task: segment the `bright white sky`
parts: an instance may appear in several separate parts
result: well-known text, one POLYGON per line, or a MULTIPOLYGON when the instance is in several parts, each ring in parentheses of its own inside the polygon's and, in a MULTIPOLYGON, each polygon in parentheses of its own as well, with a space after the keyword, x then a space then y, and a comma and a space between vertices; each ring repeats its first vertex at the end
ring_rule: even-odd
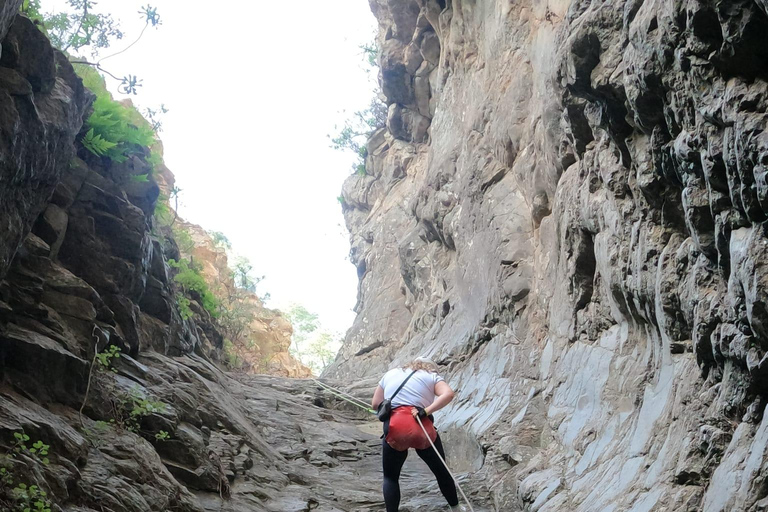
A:
MULTIPOLYGON (((357 282, 355 268, 348 262, 348 238, 337 199, 344 179, 350 174, 354 156, 331 149, 328 135, 353 112, 365 108, 373 95, 373 84, 359 46, 374 39, 375 21, 365 0, 299 0, 291 2, 232 0, 215 4, 200 1, 154 0, 163 24, 157 29, 149 28, 140 42, 128 51, 103 63, 105 67, 118 76, 132 73, 143 79, 143 86, 132 100, 143 108, 165 104, 171 111, 164 116, 162 136, 166 162, 181 188, 181 216, 207 229, 224 232, 237 252, 252 260, 255 275, 267 275, 258 291, 271 293, 270 307, 284 308, 293 301, 318 314, 325 328, 342 333, 352 324, 357 282)), ((143 25, 138 12, 145 0, 100 0, 97 9, 118 17, 127 37, 113 46, 118 51, 135 38, 143 25)), ((43 0, 43 11, 49 10, 58 0, 43 0)))

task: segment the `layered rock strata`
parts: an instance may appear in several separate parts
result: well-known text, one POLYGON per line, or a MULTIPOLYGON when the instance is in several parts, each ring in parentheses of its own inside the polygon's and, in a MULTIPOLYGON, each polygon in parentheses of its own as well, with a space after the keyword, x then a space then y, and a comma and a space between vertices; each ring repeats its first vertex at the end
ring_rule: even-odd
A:
POLYGON ((768 506, 765 401, 768 360, 765 249, 768 75, 768 6, 761 1, 646 0, 479 2, 471 0, 370 0, 378 20, 382 89, 390 106, 387 126, 370 137, 365 176, 354 175, 343 184, 344 211, 360 281, 357 319, 329 376, 363 379, 425 352, 438 360, 460 396, 442 416, 442 425, 452 427, 458 462, 477 472, 498 510, 578 511, 761 510, 768 506))

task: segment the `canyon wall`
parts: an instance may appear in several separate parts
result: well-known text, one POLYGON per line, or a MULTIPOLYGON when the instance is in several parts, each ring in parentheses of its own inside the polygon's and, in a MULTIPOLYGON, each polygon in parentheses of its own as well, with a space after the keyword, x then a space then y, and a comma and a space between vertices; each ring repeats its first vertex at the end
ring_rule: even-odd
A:
POLYGON ((337 359, 325 375, 370 384, 388 368, 423 354, 438 360, 459 397, 439 417, 457 466, 478 471, 484 482, 474 496, 489 496, 497 510, 563 511, 764 510, 768 505, 768 419, 764 415, 768 370, 768 283, 766 221, 768 217, 768 81, 768 4, 760 0, 488 0, 370 0, 379 24, 381 86, 388 105, 387 126, 374 133, 367 144, 366 174, 349 176, 343 187, 343 210, 351 236, 351 255, 360 277, 356 320, 337 359))

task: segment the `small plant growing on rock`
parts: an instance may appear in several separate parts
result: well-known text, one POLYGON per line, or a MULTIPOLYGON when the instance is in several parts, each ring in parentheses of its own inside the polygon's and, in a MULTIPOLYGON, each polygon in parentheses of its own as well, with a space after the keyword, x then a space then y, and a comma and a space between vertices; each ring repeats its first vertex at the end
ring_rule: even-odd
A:
POLYGON ((220 302, 211 291, 207 283, 201 273, 199 267, 188 260, 182 259, 178 261, 172 259, 168 261, 169 265, 177 271, 174 280, 186 293, 194 292, 200 298, 203 308, 207 310, 213 318, 218 318, 220 314, 220 302))
MULTIPOLYGON (((2 466, 0 469, 0 482, 5 486, 9 486, 13 484, 13 475, 8 467, 2 466)), ((0 460, 0 465, 6 460, 0 460)))
POLYGON ((116 373, 117 371, 113 366, 113 360, 120 358, 121 349, 115 345, 111 345, 103 352, 96 354, 96 359, 99 365, 100 370, 109 371, 116 373))
POLYGON ((104 139, 101 134, 95 134, 93 127, 82 137, 81 141, 82 145, 90 152, 98 156, 106 156, 110 150, 111 150, 118 144, 104 139))
POLYGON ((0 504, 3 510, 22 512, 51 512, 52 502, 47 498, 47 493, 36 485, 30 485, 20 482, 15 485, 16 478, 13 472, 13 461, 18 455, 23 454, 34 458, 44 465, 49 465, 48 455, 50 447, 41 441, 36 441, 30 446, 26 445, 32 439, 23 432, 15 432, 10 452, 0 456, 0 504))
POLYGON ((12 448, 15 453, 21 453, 27 451, 26 442, 30 441, 30 437, 23 432, 15 432, 14 435, 14 440, 12 444, 12 448))
POLYGON ((162 442, 166 441, 170 439, 170 437, 169 433, 163 430, 161 430, 155 434, 155 439, 162 442))
POLYGON ((183 320, 188 320, 193 317, 193 312, 190 307, 191 301, 187 298, 181 294, 176 294, 176 302, 180 315, 183 320))
POLYGON ((20 483, 13 489, 11 493, 14 499, 17 503, 17 509, 21 512, 51 512, 52 503, 47 497, 47 493, 34 485, 27 486, 26 484, 20 483))
POLYGON ((117 392, 117 396, 112 399, 112 405, 115 425, 119 427, 134 433, 141 433, 140 429, 143 418, 152 414, 165 412, 167 406, 164 402, 152 400, 143 396, 139 389, 133 388, 129 393, 117 392))
POLYGON ((47 465, 49 464, 48 454, 49 452, 50 446, 38 440, 29 447, 25 444, 30 441, 30 437, 26 434, 22 432, 16 432, 14 435, 14 441, 12 445, 13 451, 17 454, 23 453, 37 458, 42 464, 47 465))

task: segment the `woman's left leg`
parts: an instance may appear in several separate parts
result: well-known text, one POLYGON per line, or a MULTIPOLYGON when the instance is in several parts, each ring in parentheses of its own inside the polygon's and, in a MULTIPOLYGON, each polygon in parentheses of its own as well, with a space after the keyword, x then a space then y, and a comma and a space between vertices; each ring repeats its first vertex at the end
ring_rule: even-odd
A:
POLYGON ((393 448, 384 440, 382 444, 383 480, 383 493, 387 512, 398 512, 400 500, 400 492, 399 479, 402 467, 408 455, 408 451, 398 451, 393 448))
MULTIPOLYGON (((455 484, 448 470, 443 464, 430 446, 429 448, 422 450, 415 450, 419 456, 428 466, 435 476, 441 491, 450 506, 457 506, 459 502, 456 489, 455 484)), ((440 455, 445 459, 445 454, 439 434, 434 443, 440 455)))

